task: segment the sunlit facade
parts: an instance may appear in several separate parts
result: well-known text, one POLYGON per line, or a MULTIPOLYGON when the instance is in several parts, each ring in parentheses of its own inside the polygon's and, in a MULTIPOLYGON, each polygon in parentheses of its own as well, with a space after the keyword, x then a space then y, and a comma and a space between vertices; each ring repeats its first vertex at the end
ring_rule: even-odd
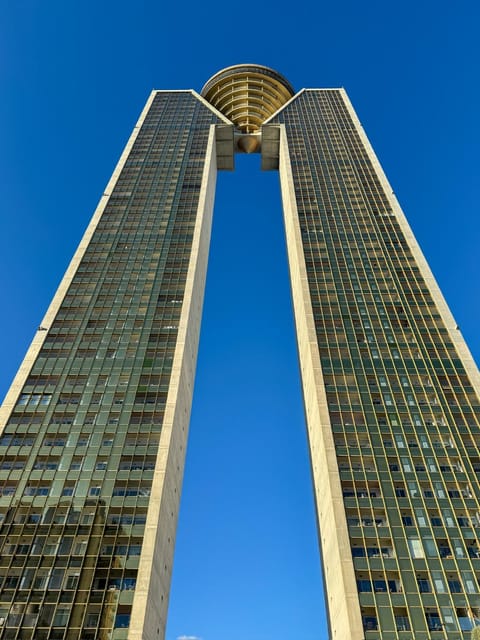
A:
POLYGON ((467 638, 480 615, 480 483, 478 371, 343 89, 308 89, 295 93, 288 81, 275 71, 256 65, 237 65, 213 75, 199 95, 193 91, 153 91, 66 274, 1 409, 0 464, 0 640, 151 640, 164 637, 175 535, 191 404, 217 169, 233 170, 235 153, 261 153, 264 170, 279 170, 293 300, 331 638, 342 640, 467 638))

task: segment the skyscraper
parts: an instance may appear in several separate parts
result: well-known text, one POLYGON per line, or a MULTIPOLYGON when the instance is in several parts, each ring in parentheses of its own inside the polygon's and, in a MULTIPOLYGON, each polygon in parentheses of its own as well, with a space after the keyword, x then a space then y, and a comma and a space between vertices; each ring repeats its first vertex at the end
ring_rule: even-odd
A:
POLYGON ((310 89, 295 93, 289 82, 275 71, 256 65, 237 65, 212 76, 199 95, 193 91, 153 91, 2 408, 0 528, 1 543, 0 639, 149 640, 163 637, 194 376, 217 169, 233 170, 235 153, 261 153, 264 170, 279 170, 296 326, 331 636, 337 639, 462 638, 480 616, 480 554, 476 535, 480 524, 478 372, 343 89, 310 89))

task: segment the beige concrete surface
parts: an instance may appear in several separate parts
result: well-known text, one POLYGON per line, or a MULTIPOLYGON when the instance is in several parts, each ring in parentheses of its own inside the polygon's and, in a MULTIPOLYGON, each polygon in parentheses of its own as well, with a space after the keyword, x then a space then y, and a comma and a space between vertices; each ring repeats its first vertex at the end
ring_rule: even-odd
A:
POLYGON ((319 531, 322 560, 330 625, 330 638, 337 640, 362 640, 364 636, 352 556, 351 552, 338 467, 321 366, 305 263, 286 131, 284 125, 279 125, 281 130, 279 165, 281 187, 290 274, 303 392, 319 531))
POLYGON ((197 214, 176 347, 173 360, 172 371, 149 505, 128 637, 129 640, 164 640, 175 538, 187 440, 198 346, 208 255, 217 171, 215 141, 215 125, 210 130, 197 214))

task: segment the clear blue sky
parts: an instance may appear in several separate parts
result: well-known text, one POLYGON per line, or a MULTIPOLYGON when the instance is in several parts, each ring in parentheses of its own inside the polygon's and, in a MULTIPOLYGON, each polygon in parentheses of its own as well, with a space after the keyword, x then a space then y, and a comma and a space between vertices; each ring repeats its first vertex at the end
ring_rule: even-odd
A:
MULTIPOLYGON (((478 3, 411 0, 396 3, 356 1, 275 3, 168 2, 107 0, 60 1, 0 0, 0 291, 3 309, 0 318, 0 395, 4 394, 42 317, 151 88, 199 88, 218 69, 241 61, 270 65, 285 75, 296 88, 345 86, 476 359, 480 354, 479 318, 479 165, 480 131, 478 114, 479 12, 478 3)), ((196 637, 206 640, 319 640, 327 637, 292 319, 277 174, 259 172, 258 156, 238 157, 236 173, 220 173, 191 430, 177 543, 167 638, 196 637)))

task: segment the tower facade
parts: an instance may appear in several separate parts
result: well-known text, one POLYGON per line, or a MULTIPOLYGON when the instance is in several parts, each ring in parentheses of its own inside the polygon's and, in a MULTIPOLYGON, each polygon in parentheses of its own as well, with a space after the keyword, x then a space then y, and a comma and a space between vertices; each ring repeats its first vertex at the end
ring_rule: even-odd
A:
POLYGON ((480 550, 477 539, 480 524, 479 373, 343 89, 309 89, 295 93, 286 79, 270 68, 240 64, 213 75, 199 95, 193 91, 153 91, 57 293, 37 333, 2 407, 0 446, 0 639, 149 640, 163 637, 194 376, 217 169, 234 169, 234 153, 261 153, 264 170, 279 170, 298 346, 331 637, 336 639, 465 638, 480 618, 480 550))

